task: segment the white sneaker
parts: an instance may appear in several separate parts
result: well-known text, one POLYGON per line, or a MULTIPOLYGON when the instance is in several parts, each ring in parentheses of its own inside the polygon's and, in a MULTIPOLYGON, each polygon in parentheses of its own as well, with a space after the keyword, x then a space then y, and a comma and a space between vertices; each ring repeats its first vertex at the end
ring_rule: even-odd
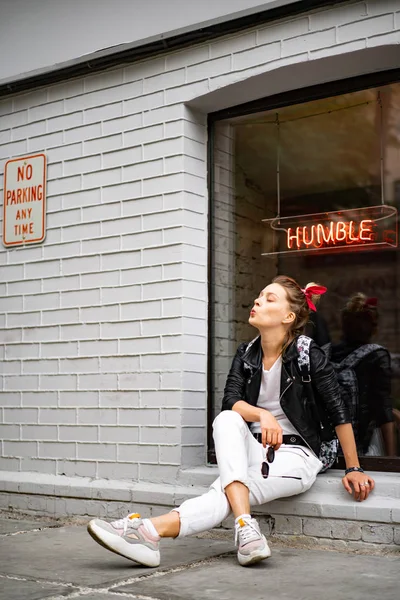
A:
POLYGON ((238 551, 237 555, 239 564, 245 566, 255 563, 270 557, 271 555, 271 551, 266 540, 265 536, 261 533, 258 522, 254 519, 245 517, 239 519, 235 526, 235 545, 238 545, 238 551))
POLYGON ((109 523, 105 521, 98 519, 91 520, 87 526, 88 532, 95 541, 107 549, 136 562, 149 567, 157 567, 160 563, 159 536, 157 540, 152 534, 147 531, 139 514, 133 513, 122 519, 109 523))

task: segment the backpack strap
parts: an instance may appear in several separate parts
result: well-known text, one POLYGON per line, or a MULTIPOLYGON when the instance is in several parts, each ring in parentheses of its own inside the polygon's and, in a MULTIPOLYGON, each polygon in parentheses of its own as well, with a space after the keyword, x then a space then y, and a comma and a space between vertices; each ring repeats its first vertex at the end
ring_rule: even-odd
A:
POLYGON ((335 363, 335 366, 341 370, 345 369, 354 368, 358 365, 360 361, 373 352, 379 349, 383 349, 383 347, 377 344, 364 344, 355 350, 339 363, 335 363))
POLYGON ((298 363, 303 383, 310 383, 311 379, 310 372, 311 372, 310 365, 310 345, 312 340, 308 336, 300 335, 297 339, 297 347, 299 355, 298 358, 298 363))
POLYGON ((311 377, 310 354, 310 345, 312 340, 309 336, 301 335, 297 338, 298 360, 298 364, 305 393, 308 399, 311 411, 312 411, 315 421, 320 423, 322 429, 323 427, 315 399, 312 384, 311 377))
MULTIPOLYGON (((310 347, 312 340, 310 337, 304 335, 300 335, 297 340, 297 347, 299 355, 298 359, 298 363, 304 388, 314 420, 320 425, 320 436, 323 444, 331 444, 334 451, 331 457, 336 456, 337 448, 337 440, 334 441, 335 435, 329 422, 327 422, 325 413, 321 409, 316 401, 312 384, 311 376, 310 353, 310 347)), ((333 462, 333 459, 329 465, 330 467, 333 462)))

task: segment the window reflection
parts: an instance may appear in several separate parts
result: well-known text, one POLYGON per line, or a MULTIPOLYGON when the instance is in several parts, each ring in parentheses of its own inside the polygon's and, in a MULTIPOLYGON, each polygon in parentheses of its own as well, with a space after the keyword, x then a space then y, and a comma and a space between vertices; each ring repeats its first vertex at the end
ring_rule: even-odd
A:
POLYGON ((329 344, 332 360, 338 364, 361 346, 375 345, 368 354, 360 358, 354 369, 359 396, 355 410, 359 451, 368 456, 400 456, 400 280, 398 248, 353 251, 346 248, 338 252, 265 256, 266 236, 262 220, 276 218, 278 207, 281 218, 325 212, 366 208, 383 204, 400 209, 400 83, 383 87, 297 105, 217 123, 214 132, 213 249, 213 397, 214 415, 219 412, 223 389, 232 358, 238 343, 254 338, 254 331, 247 323, 249 309, 255 294, 276 275, 284 273, 303 283, 314 281, 329 288, 305 331, 321 346, 329 344))
POLYGON ((337 373, 343 396, 345 396, 347 405, 351 407, 353 426, 359 455, 372 456, 392 456, 396 455, 393 409, 393 402, 391 396, 391 359, 388 350, 383 346, 371 342, 377 333, 379 324, 378 301, 376 297, 368 297, 362 293, 356 293, 350 298, 341 312, 342 334, 342 341, 332 346, 328 353, 337 373))

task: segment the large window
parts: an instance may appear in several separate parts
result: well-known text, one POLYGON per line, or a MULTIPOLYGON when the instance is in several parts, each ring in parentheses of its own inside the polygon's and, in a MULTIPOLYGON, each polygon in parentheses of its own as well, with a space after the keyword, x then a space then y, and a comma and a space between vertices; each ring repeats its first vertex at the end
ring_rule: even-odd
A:
MULTIPOLYGON (((318 314, 333 349, 343 341, 343 307, 356 294, 361 292, 376 309, 378 323, 370 342, 381 345, 389 351, 392 365, 390 394, 383 389, 387 384, 382 377, 382 395, 391 396, 384 401, 392 405, 393 424, 385 426, 377 412, 366 417, 374 431, 374 438, 365 453, 369 458, 368 468, 400 467, 400 439, 400 302, 399 250, 396 241, 397 219, 400 197, 400 83, 375 88, 212 122, 211 129, 211 159, 210 372, 210 421, 219 412, 227 373, 238 344, 254 338, 257 332, 248 325, 249 311, 255 296, 277 274, 293 276, 300 283, 317 282, 329 288, 318 307, 318 314), (329 220, 345 222, 334 239, 329 240, 329 220), (288 245, 288 224, 291 225, 292 242, 288 245), (296 231, 306 237, 295 238, 296 231), (318 222, 321 236, 317 238, 318 222), (360 225, 363 221, 360 244, 360 225), (311 232, 315 243, 310 243, 311 232)), ((318 338, 315 324, 311 335, 318 338)))

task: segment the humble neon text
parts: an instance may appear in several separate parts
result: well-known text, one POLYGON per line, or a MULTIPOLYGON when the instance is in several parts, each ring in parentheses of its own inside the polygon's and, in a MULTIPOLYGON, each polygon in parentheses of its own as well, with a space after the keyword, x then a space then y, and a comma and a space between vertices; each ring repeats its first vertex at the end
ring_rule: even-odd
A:
POLYGON ((303 249, 312 247, 321 248, 328 246, 333 246, 337 244, 346 245, 370 243, 375 241, 374 226, 374 221, 370 219, 365 219, 360 222, 352 221, 331 221, 327 226, 321 223, 305 226, 289 227, 287 231, 287 245, 288 249, 303 249))

